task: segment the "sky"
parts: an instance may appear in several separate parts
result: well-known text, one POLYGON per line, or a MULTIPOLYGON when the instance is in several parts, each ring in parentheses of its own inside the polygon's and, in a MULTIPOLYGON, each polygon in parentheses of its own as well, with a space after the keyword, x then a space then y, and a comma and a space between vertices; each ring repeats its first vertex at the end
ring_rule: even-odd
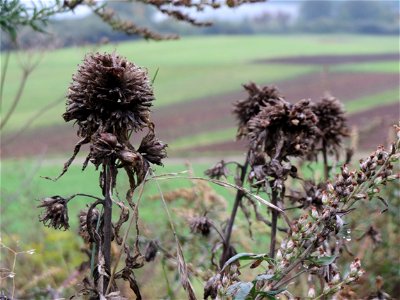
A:
MULTIPOLYGON (((261 3, 244 4, 236 8, 223 7, 219 9, 214 9, 208 8, 201 12, 192 12, 191 14, 202 21, 206 19, 211 21, 216 19, 221 20, 239 20, 248 17, 252 17, 268 12, 273 14, 280 11, 296 16, 298 9, 298 1, 280 0, 269 0, 269 1, 261 3)), ((76 7, 74 12, 65 13, 57 16, 57 18, 78 18, 83 17, 90 13, 90 9, 83 5, 76 7)), ((20 0, 29 6, 32 3, 54 4, 54 0, 20 0)), ((160 13, 155 15, 155 21, 160 21, 166 17, 160 13)), ((122 0, 113 0, 117 2, 122 0)))

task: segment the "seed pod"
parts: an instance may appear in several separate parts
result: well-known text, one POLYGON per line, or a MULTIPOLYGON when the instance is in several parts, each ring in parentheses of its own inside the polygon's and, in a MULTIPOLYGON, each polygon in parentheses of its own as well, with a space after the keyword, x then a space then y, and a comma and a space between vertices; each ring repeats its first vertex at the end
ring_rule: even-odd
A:
POLYGON ((62 229, 67 230, 69 227, 69 222, 67 204, 67 200, 59 196, 52 196, 54 197, 44 198, 38 208, 45 208, 45 210, 41 216, 39 217, 39 221, 44 223, 43 224, 48 227, 52 227, 56 229, 62 229))

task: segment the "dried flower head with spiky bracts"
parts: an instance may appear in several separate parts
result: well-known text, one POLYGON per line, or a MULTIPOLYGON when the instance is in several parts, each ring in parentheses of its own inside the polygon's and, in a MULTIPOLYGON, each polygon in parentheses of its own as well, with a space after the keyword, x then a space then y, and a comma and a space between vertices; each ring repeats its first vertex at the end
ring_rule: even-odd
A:
POLYGON ((82 137, 90 136, 99 131, 113 133, 122 141, 127 139, 128 130, 137 130, 141 129, 149 123, 150 107, 154 98, 153 91, 145 69, 139 67, 114 53, 112 54, 103 54, 97 53, 86 56, 83 63, 73 77, 73 80, 68 92, 67 109, 63 116, 66 121, 75 120, 79 127, 78 133, 82 137))
POLYGON ((242 85, 248 94, 248 98, 235 102, 233 113, 237 116, 236 117, 239 123, 237 137, 241 138, 246 136, 248 131, 247 126, 248 121, 260 112, 262 108, 266 106, 268 102, 273 102, 281 97, 278 90, 274 87, 267 86, 263 87, 258 86, 254 82, 250 82, 250 83, 242 85))
POLYGON ((45 210, 39 219, 44 225, 48 227, 52 227, 56 229, 62 229, 67 230, 69 227, 69 222, 68 211, 67 207, 68 199, 63 198, 59 196, 52 196, 54 197, 44 198, 38 208, 45 208, 45 210))
POLYGON ((193 217, 190 221, 190 226, 191 232, 196 233, 200 233, 204 236, 208 236, 209 235, 212 224, 210 220, 207 216, 195 216, 197 217, 193 217))
POLYGON ((90 228, 93 230, 96 226, 96 225, 99 221, 100 213, 98 209, 94 208, 89 214, 89 209, 83 210, 81 210, 78 215, 79 221, 79 234, 86 243, 90 243, 91 241, 91 236, 89 232, 90 228), (90 218, 90 224, 88 224, 88 214, 90 218))
POLYGON ((229 171, 224 160, 221 160, 213 166, 214 167, 208 169, 204 172, 206 176, 207 176, 212 179, 219 179, 222 177, 227 178, 229 171))
POLYGON ((309 100, 302 100, 293 105, 287 102, 282 99, 278 99, 273 102, 269 102, 256 116, 249 120, 248 125, 248 134, 251 144, 251 148, 255 151, 265 152, 270 157, 276 159, 284 159, 290 156, 303 156, 310 150, 316 138, 318 132, 316 115, 312 111, 309 100))
POLYGON ((345 116, 345 112, 342 103, 336 98, 331 96, 323 97, 320 102, 315 103, 312 107, 313 111, 318 118, 318 121, 317 125, 320 131, 317 142, 316 141, 315 145, 320 147, 324 146, 329 153, 334 153, 338 156, 338 151, 342 144, 343 138, 349 136, 349 129, 347 125, 347 120, 345 116))

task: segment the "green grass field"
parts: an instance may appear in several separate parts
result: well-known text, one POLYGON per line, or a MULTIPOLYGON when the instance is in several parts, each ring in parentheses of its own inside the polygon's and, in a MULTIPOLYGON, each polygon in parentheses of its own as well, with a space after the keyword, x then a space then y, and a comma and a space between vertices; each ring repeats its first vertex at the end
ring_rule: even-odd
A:
MULTIPOLYGON (((284 56, 337 54, 393 53, 398 51, 397 38, 389 37, 334 35, 329 37, 316 35, 274 36, 226 36, 204 37, 186 37, 179 41, 155 42, 129 42, 102 47, 97 51, 113 51, 117 49, 119 54, 123 55, 140 65, 148 68, 151 77, 159 70, 154 86, 157 99, 155 106, 160 107, 180 102, 236 90, 240 85, 250 79, 258 83, 273 82, 320 70, 317 66, 305 65, 289 65, 273 64, 265 65, 253 62, 256 60, 284 56)), ((40 59, 39 65, 27 82, 26 88, 16 111, 5 128, 9 132, 17 129, 43 106, 66 94, 73 73, 89 48, 69 48, 32 56, 33 60, 40 59)), ((21 71, 19 64, 27 61, 26 55, 12 55, 5 81, 4 102, 1 108, 2 116, 8 110, 15 96, 20 81, 21 71)), ((64 109, 64 100, 58 105, 34 121, 32 127, 50 126, 62 123, 61 115, 64 109)), ((386 72, 396 71, 392 62, 375 63, 370 69, 368 64, 345 65, 343 70, 386 72)))

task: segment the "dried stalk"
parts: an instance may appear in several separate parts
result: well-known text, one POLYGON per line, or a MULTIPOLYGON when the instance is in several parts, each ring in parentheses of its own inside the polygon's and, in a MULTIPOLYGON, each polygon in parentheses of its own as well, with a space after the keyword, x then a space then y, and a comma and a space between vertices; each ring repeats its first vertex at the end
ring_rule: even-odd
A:
MULTIPOLYGON (((274 209, 272 212, 271 230, 270 247, 269 257, 274 258, 275 254, 275 250, 276 238, 277 229, 278 211, 277 213, 274 209)), ((278 199, 278 194, 277 190, 273 188, 272 191, 272 203, 273 205, 277 205, 278 199)))
MULTIPOLYGON (((110 274, 111 268, 111 247, 112 225, 112 185, 113 187, 112 179, 113 177, 111 164, 115 163, 107 159, 103 167, 103 175, 104 181, 103 194, 105 198, 104 201, 104 206, 103 221, 104 219, 103 230, 104 237, 103 246, 103 252, 105 265, 104 265, 106 273, 110 274)), ((104 294, 108 294, 106 292, 108 286, 110 282, 106 275, 103 280, 104 294)))
MULTIPOLYGON (((242 190, 238 189, 236 195, 234 204, 229 221, 225 231, 225 236, 223 240, 223 252, 220 261, 220 265, 221 269, 222 267, 229 258, 230 244, 230 240, 233 227, 233 226, 239 205, 242 200, 242 199, 245 194, 242 190)), ((239 167, 241 172, 240 177, 240 184, 242 188, 244 183, 245 177, 249 163, 249 159, 247 154, 246 159, 244 165, 239 167)))

